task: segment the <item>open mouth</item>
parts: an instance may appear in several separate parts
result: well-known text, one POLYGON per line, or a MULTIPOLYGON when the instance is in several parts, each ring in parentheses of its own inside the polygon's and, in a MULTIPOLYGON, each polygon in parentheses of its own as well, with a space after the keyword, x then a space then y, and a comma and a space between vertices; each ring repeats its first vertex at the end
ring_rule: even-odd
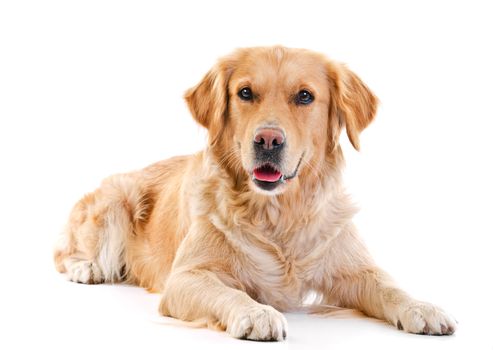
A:
POLYGON ((253 170, 253 182, 260 188, 264 190, 270 191, 276 188, 277 186, 290 180, 297 176, 298 170, 302 160, 304 153, 303 153, 299 160, 297 165, 293 173, 289 175, 283 175, 279 169, 274 165, 270 163, 265 163, 258 167, 253 170))
POLYGON ((260 181, 267 182, 275 182, 281 179, 282 175, 282 173, 273 166, 272 165, 267 163, 257 168, 255 168, 253 172, 255 179, 260 181))

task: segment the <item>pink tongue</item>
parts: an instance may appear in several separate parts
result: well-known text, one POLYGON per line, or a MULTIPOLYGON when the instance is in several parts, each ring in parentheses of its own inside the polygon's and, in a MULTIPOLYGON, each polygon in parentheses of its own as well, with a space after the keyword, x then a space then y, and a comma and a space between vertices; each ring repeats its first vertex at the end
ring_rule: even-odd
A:
POLYGON ((274 182, 278 181, 281 177, 281 173, 273 169, 259 168, 258 168, 254 170, 254 175, 257 180, 269 182, 274 182))

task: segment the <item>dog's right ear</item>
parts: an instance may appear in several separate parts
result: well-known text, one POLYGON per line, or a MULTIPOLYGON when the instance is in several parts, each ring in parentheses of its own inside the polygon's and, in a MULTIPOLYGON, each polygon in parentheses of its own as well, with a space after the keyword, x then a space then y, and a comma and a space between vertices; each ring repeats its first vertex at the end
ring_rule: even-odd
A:
POLYGON ((208 129, 209 137, 209 144, 214 145, 217 141, 226 122, 229 95, 228 90, 228 82, 233 70, 233 59, 229 57, 220 60, 205 76, 198 84, 191 89, 187 90, 184 97, 193 116, 196 121, 203 126, 208 129))

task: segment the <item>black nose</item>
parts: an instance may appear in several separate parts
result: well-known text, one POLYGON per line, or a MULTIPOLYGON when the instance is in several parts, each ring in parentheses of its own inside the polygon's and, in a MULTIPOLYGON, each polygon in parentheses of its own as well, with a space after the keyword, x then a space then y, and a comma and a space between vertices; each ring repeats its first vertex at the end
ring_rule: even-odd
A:
POLYGON ((284 143, 284 136, 281 130, 272 128, 262 128, 257 131, 254 137, 255 149, 261 148, 267 150, 279 149, 283 147, 284 143))

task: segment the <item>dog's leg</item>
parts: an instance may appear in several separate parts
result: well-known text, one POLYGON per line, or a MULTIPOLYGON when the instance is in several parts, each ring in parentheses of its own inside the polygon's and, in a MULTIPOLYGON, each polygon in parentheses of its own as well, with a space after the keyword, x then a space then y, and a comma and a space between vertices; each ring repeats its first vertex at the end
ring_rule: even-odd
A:
POLYGON ((330 299, 337 302, 340 306, 358 309, 370 316, 384 320, 407 332, 421 334, 447 335, 455 333, 456 321, 439 308, 431 304, 415 300, 398 288, 394 284, 388 275, 380 269, 374 267, 361 271, 356 271, 349 275, 333 277, 334 286, 330 293, 330 299))
POLYGON ((129 237, 133 232, 134 220, 142 213, 143 193, 138 185, 130 175, 116 175, 105 180, 99 189, 81 199, 74 207, 70 215, 69 221, 55 250, 55 263, 58 271, 66 274, 69 280, 86 284, 121 281, 124 277, 126 244, 129 237))
POLYGON ((329 289, 326 295, 326 302, 345 307, 357 309, 370 316, 387 321, 398 328, 407 332, 419 334, 448 335, 455 333, 456 323, 454 319, 438 307, 428 303, 415 300, 395 285, 390 276, 373 264, 364 246, 359 240, 352 227, 351 231, 342 233, 335 243, 335 249, 344 251, 344 257, 340 256, 340 261, 336 262, 333 258, 333 267, 337 265, 329 280, 329 289))
POLYGON ((241 284, 234 279, 231 273, 232 263, 229 259, 233 254, 220 233, 214 233, 212 227, 207 227, 201 232, 209 232, 205 235, 190 231, 178 251, 174 263, 172 272, 166 281, 160 306, 161 315, 174 317, 188 321, 196 321, 201 320, 210 325, 218 325, 234 337, 239 338, 265 341, 272 340, 279 341, 285 339, 287 330, 287 323, 285 317, 271 306, 261 304, 257 302, 244 292, 234 287, 241 288, 241 284))
POLYGON ((279 341, 286 338, 287 323, 283 315, 272 307, 258 303, 251 298, 244 292, 227 286, 212 272, 205 270, 192 270, 171 275, 167 282, 160 308, 161 315, 170 316, 189 321, 203 320, 210 324, 218 324, 232 336, 238 338, 263 341, 272 340, 279 341))

